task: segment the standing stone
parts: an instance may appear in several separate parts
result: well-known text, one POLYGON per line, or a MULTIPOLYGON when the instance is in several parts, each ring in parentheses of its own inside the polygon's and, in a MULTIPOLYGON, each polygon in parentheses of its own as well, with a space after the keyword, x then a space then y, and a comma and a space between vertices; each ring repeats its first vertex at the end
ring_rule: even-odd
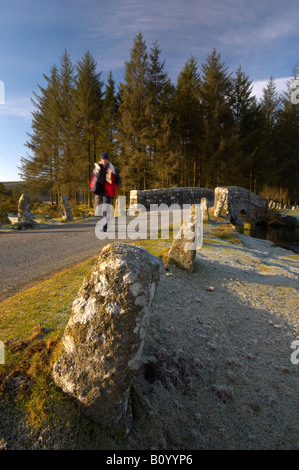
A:
POLYGON ((115 217, 122 217, 126 215, 126 197, 124 196, 118 196, 115 203, 115 217))
POLYGON ((163 265, 162 260, 152 255, 143 248, 122 243, 114 243, 104 247, 90 275, 84 281, 73 304, 71 316, 65 330, 62 342, 62 352, 53 368, 54 381, 65 392, 76 398, 82 406, 83 412, 93 420, 99 423, 105 428, 114 432, 128 433, 132 422, 132 415, 130 399, 130 386, 141 364, 141 356, 144 344, 145 332, 150 313, 149 309, 156 291, 163 265))
POLYGON ((210 219, 208 207, 207 200, 206 198, 201 198, 201 202, 202 214, 203 220, 207 220, 210 224, 210 219))
POLYGON ((18 207, 18 222, 23 222, 32 224, 34 222, 32 216, 30 206, 30 198, 28 194, 27 193, 23 193, 20 198, 19 200, 18 207))
POLYGON ((192 244, 194 244, 196 235, 198 216, 196 213, 196 206, 192 205, 190 209, 190 213, 183 222, 183 223, 178 234, 174 240, 170 249, 168 253, 168 260, 178 267, 191 273, 195 271, 195 267, 196 249, 190 249, 192 244))
POLYGON ((65 221, 73 221, 73 217, 71 211, 67 195, 65 194, 63 194, 60 199, 61 210, 62 214, 62 219, 65 221))
POLYGON ((215 199, 216 203, 214 203, 215 210, 214 211, 214 215, 216 218, 221 216, 222 211, 227 205, 227 188, 216 188, 215 191, 215 199))

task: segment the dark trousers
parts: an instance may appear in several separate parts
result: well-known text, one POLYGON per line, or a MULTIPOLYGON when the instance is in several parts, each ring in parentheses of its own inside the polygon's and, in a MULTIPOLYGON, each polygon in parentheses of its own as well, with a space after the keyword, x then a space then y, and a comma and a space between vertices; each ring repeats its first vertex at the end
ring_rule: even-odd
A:
POLYGON ((107 226, 110 214, 110 210, 111 198, 107 196, 99 195, 95 195, 94 206, 95 211, 95 215, 101 217, 102 220, 102 218, 106 218, 106 223, 103 227, 104 232, 105 231, 107 230, 107 226))

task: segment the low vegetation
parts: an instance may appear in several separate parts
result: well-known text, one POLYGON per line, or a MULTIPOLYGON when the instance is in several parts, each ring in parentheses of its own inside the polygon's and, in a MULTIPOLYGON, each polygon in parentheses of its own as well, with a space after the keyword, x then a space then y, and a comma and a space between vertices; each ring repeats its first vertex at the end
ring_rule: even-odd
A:
POLYGON ((213 228, 211 229, 210 233, 215 237, 222 240, 226 240, 238 245, 242 245, 242 243, 237 233, 232 225, 227 223, 225 224, 218 224, 213 228))
MULTIPOLYGON (((77 266, 71 270, 60 273, 30 289, 2 302, 1 307, 1 335, 5 340, 5 365, 0 365, 0 392, 2 396, 9 396, 21 411, 25 413, 30 425, 39 427, 44 420, 52 418, 49 403, 57 403, 57 397, 60 395, 51 378, 51 370, 55 357, 55 353, 59 350, 61 337, 70 315, 72 301, 82 283, 83 278, 91 269, 96 259, 92 259, 77 266)), ((63 402, 64 397, 60 396, 63 402)))

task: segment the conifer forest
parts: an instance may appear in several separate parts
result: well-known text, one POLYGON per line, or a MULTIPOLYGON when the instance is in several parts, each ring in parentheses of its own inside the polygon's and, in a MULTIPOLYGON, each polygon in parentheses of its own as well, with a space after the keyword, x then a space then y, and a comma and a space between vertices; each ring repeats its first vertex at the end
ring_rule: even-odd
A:
POLYGON ((299 106, 291 101, 292 81, 299 78, 297 65, 288 74, 293 76, 283 94, 278 93, 274 78, 270 77, 259 102, 252 93, 252 82, 240 65, 234 72, 222 61, 220 53, 214 50, 200 63, 193 55, 184 63, 175 83, 171 81, 161 58, 161 50, 157 41, 148 49, 143 34, 139 33, 134 39, 128 56, 122 81, 117 85, 111 71, 105 84, 98 65, 89 51, 74 65, 66 49, 62 54, 58 66, 53 65, 48 73, 43 75, 46 86, 39 86, 39 92, 33 94, 34 109, 26 147, 26 155, 21 158, 20 175, 26 186, 35 191, 47 190, 54 204, 61 194, 67 194, 71 201, 92 204, 89 182, 94 165, 103 151, 108 152, 112 163, 119 171, 121 178, 120 194, 126 194, 133 189, 197 186, 213 189, 218 186, 240 186, 267 197, 267 191, 277 191, 283 203, 297 203, 299 199, 299 106))

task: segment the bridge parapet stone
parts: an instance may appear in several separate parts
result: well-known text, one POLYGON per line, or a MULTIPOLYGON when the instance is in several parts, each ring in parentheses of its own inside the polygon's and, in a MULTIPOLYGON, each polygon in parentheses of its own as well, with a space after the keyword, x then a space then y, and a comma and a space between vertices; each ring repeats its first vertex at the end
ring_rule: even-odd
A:
POLYGON ((130 190, 130 208, 138 208, 138 204, 144 206, 147 211, 150 210, 151 204, 165 204, 169 206, 176 203, 182 207, 185 204, 200 204, 202 198, 206 198, 208 207, 212 207, 214 202, 214 191, 213 189, 198 187, 176 187, 174 188, 164 188, 145 190, 130 190))
POLYGON ((214 209, 214 214, 217 218, 221 213, 223 209, 231 216, 233 220, 236 220, 241 212, 245 213, 249 217, 253 214, 258 222, 265 219, 267 215, 268 205, 268 199, 257 195, 248 189, 236 186, 215 187, 214 209))

